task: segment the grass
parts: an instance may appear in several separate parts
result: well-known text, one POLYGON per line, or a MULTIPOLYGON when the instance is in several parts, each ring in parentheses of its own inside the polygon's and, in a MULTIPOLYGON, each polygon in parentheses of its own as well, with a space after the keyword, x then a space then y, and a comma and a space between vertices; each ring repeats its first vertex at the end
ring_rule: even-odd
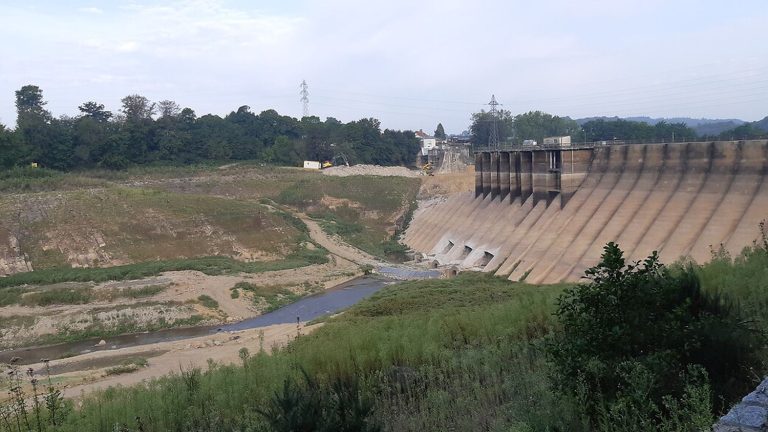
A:
POLYGON ((415 197, 421 184, 419 179, 395 177, 376 177, 366 176, 344 177, 321 176, 321 179, 301 180, 284 190, 274 199, 278 202, 307 212, 318 221, 325 232, 338 235, 348 242, 373 255, 395 261, 404 261, 406 248, 397 242, 397 234, 407 227, 415 207, 415 197), (324 196, 339 200, 339 204, 331 205, 323 200, 324 196), (391 231, 393 225, 398 226, 393 235, 391 231))
POLYGON ((97 292, 96 296, 101 300, 113 301, 120 298, 133 299, 138 299, 155 296, 166 290, 169 287, 165 285, 149 285, 137 288, 117 288, 108 290, 105 292, 97 292))
POLYGON ((35 340, 30 340, 24 341, 23 346, 42 345, 46 345, 80 341, 90 339, 107 339, 126 334, 145 332, 151 332, 170 328, 189 327, 198 325, 207 319, 202 315, 194 314, 187 318, 183 318, 170 321, 163 319, 154 322, 143 324, 138 323, 136 320, 128 318, 122 318, 115 322, 107 322, 96 320, 92 323, 84 328, 80 329, 66 328, 60 328, 57 333, 49 334, 40 337, 35 340))
POLYGON ((135 358, 127 359, 118 365, 105 370, 105 373, 107 376, 118 375, 135 372, 143 368, 148 366, 148 362, 146 358, 140 357, 135 358))
POLYGON ((211 309, 217 309, 219 308, 219 304, 216 300, 211 297, 207 295, 200 295, 197 299, 200 304, 205 307, 211 309))
POLYGON ((76 174, 68 174, 53 170, 42 168, 20 167, 13 168, 0 172, 0 192, 24 193, 57 190, 71 190, 83 188, 103 187, 107 185, 105 181, 76 174))
POLYGON ((11 328, 15 327, 20 328, 27 328, 33 326, 37 320, 37 318, 33 316, 25 315, 12 315, 10 316, 4 316, 0 317, 0 331, 11 328))
POLYGON ((52 193, 0 196, 0 237, 17 235, 18 246, 36 270, 74 266, 100 267, 109 265, 116 261, 134 263, 149 261, 222 255, 244 260, 258 259, 265 261, 281 259, 292 253, 303 240, 306 228, 254 200, 234 200, 220 197, 149 189, 111 186, 97 189, 85 189, 52 193))
POLYGON ((239 282, 232 288, 232 292, 239 291, 247 292, 251 293, 255 305, 264 307, 264 312, 270 312, 292 303, 300 299, 303 296, 281 286, 262 286, 253 284, 246 282, 239 282))
MULTIPOLYGON (((150 261, 119 266, 100 268, 55 268, 15 274, 4 278, 0 278, 0 288, 15 287, 23 285, 47 285, 65 282, 99 282, 125 280, 136 280, 170 271, 194 270, 210 275, 245 273, 257 273, 295 268, 327 262, 326 251, 319 249, 313 250, 301 249, 283 260, 264 262, 243 262, 224 256, 214 256, 197 258, 150 261)), ((0 305, 5 301, 0 293, 0 305)))
MULTIPOLYGON (((208 373, 189 371, 130 388, 112 389, 86 397, 80 410, 69 418, 64 430, 106 430, 107 425, 117 424, 136 425, 135 417, 139 415, 147 430, 260 430, 264 422, 250 407, 261 406, 282 384, 284 378, 298 375, 297 365, 322 379, 353 374, 362 378, 364 392, 374 399, 376 418, 385 424, 385 430, 476 430, 480 425, 487 430, 542 430, 558 427, 562 430, 579 430, 573 406, 548 391, 544 361, 532 343, 553 327, 551 312, 562 286, 533 287, 482 274, 464 274, 453 280, 408 282, 384 289, 340 316, 328 320, 322 328, 293 342, 290 346, 271 355, 255 354, 244 360, 244 367, 212 366, 208 373), (557 416, 539 415, 556 410, 557 416)), ((269 294, 275 290, 253 286, 254 293, 269 294)))
POLYGON ((87 286, 80 288, 67 288, 51 289, 33 292, 23 295, 20 300, 20 304, 24 306, 39 306, 62 305, 68 305, 87 304, 93 299, 93 290, 87 286))

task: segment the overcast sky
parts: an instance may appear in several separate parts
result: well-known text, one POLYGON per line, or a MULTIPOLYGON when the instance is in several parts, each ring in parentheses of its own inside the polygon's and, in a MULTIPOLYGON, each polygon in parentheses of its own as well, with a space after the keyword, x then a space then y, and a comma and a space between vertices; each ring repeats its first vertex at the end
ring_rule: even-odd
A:
POLYGON ((468 128, 470 114, 483 108, 493 94, 513 114, 537 109, 573 118, 600 115, 671 117, 680 116, 758 120, 768 113, 768 0, 640 0, 364 1, 360 0, 270 1, 183 0, 179 1, 0 1, 0 123, 15 124, 14 91, 26 84, 40 85, 54 115, 75 115, 79 104, 93 99, 116 111, 123 95, 140 94, 154 100, 170 99, 199 113, 225 114, 247 104, 256 112, 271 108, 292 116, 301 116, 299 85, 304 78, 309 85, 310 114, 347 121, 367 117, 378 117, 385 128, 433 130, 440 121, 451 134, 468 128))

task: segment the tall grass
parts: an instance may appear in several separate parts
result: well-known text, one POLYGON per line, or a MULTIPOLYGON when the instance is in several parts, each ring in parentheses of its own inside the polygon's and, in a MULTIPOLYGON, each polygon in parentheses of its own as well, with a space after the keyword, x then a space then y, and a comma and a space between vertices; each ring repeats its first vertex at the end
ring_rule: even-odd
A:
POLYGON ((245 357, 242 366, 212 366, 207 372, 187 371, 130 388, 111 389, 85 398, 78 413, 69 417, 65 430, 108 431, 117 424, 137 431, 139 417, 145 430, 263 430, 265 420, 257 412, 272 396, 286 378, 299 379, 301 369, 325 382, 355 374, 362 382, 361 390, 373 400, 376 420, 387 430, 555 430, 580 430, 580 420, 570 402, 548 392, 545 363, 534 342, 553 327, 551 312, 562 286, 532 287, 481 274, 466 274, 452 280, 409 282, 381 291, 339 317, 330 320, 316 332, 298 339, 287 348, 268 355, 261 353, 245 357), (538 415, 544 410, 557 410, 558 416, 538 415))

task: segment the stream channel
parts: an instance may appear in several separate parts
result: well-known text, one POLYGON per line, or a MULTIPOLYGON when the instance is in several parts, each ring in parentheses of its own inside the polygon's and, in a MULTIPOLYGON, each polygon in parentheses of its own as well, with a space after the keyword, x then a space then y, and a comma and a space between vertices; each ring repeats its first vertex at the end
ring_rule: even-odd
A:
MULTIPOLYGON (((363 276, 332 288, 320 294, 303 298, 291 304, 271 312, 235 323, 207 326, 167 329, 150 332, 123 335, 107 338, 105 345, 97 345, 102 338, 97 338, 45 346, 21 348, 0 352, 0 363, 8 363, 14 357, 19 357, 17 364, 24 365, 38 362, 42 359, 57 359, 96 351, 109 350, 156 343, 174 341, 203 336, 219 332, 236 331, 286 323, 307 322, 322 316, 332 314, 355 304, 387 286, 400 281, 388 278, 363 276)), ((407 271, 408 274, 397 274, 401 269, 388 268, 380 273, 404 279, 425 279, 439 276, 439 272, 429 271, 407 271)))

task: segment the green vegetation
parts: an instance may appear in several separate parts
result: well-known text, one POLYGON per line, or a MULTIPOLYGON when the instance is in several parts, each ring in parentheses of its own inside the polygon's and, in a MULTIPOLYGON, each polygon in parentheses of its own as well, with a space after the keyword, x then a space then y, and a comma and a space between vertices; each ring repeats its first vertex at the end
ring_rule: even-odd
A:
POLYGON ((200 295, 197 299, 200 304, 207 308, 212 309, 218 309, 219 305, 219 304, 216 300, 211 297, 207 295, 200 295))
POLYGON ((137 299, 154 296, 166 290, 168 286, 162 285, 151 285, 137 288, 117 288, 108 290, 105 292, 97 292, 95 297, 109 301, 113 301, 119 298, 137 299))
POLYGON ((599 264, 585 272, 591 283, 568 288, 558 301, 557 315, 563 330, 553 335, 547 348, 552 361, 555 388, 578 399, 594 427, 600 430, 613 430, 621 423, 623 430, 641 431, 676 430, 681 424, 690 429, 704 429, 712 423, 713 403, 719 412, 754 387, 753 379, 766 369, 764 360, 765 336, 748 325, 739 311, 722 296, 703 291, 692 266, 671 271, 660 264, 655 252, 642 263, 627 263, 617 245, 609 242, 599 264))
POLYGON ((129 95, 121 99, 121 116, 115 116, 100 103, 89 101, 79 106, 80 116, 55 118, 45 107, 42 89, 34 85, 25 85, 16 92, 17 128, 11 131, 0 124, 0 167, 6 168, 36 162, 45 167, 63 170, 90 167, 121 169, 132 166, 159 163, 187 164, 204 161, 220 161, 250 159, 268 163, 297 166, 304 160, 330 160, 341 151, 355 163, 373 163, 383 165, 409 164, 420 147, 412 131, 381 130, 380 122, 372 118, 342 123, 333 118, 322 121, 316 117, 294 118, 282 115, 271 109, 257 114, 251 112, 249 106, 242 106, 223 118, 210 114, 200 117, 190 108, 182 108, 172 101, 162 101, 156 104, 141 95, 129 95))
POLYGON ((106 375, 117 375, 135 372, 143 368, 148 366, 148 362, 146 358, 141 357, 125 359, 121 364, 106 369, 106 375))
MULTIPOLYGON (((45 335, 35 340, 27 340, 23 345, 45 345, 80 341, 90 339, 105 339, 126 334, 157 331, 163 329, 195 326, 205 321, 205 316, 194 314, 187 318, 172 320, 161 319, 157 321, 148 323, 140 323, 134 319, 122 317, 114 321, 104 321, 95 319, 84 328, 80 329, 65 327, 59 328, 57 333, 45 335)), ((137 304, 132 307, 144 307, 148 304, 137 304)))
POLYGON ((153 285, 137 288, 123 288, 104 290, 97 290, 90 286, 85 286, 65 288, 48 287, 42 288, 11 287, 0 290, 0 306, 5 306, 13 304, 18 304, 24 306, 39 306, 85 304, 95 301, 113 301, 120 298, 137 299, 154 296, 165 290, 167 286, 159 285, 153 285))
POLYGON ((86 304, 90 302, 92 298, 92 288, 63 288, 59 289, 52 289, 33 292, 23 295, 19 304, 26 306, 47 306, 56 304, 60 305, 77 304, 86 304))
POLYGON ((251 293, 255 305, 259 306, 266 305, 263 312, 270 312, 292 303, 300 299, 303 296, 281 286, 264 286, 256 285, 246 282, 239 282, 232 288, 232 292, 239 291, 247 292, 251 293))
POLYGON ((397 242, 397 235, 409 224, 415 205, 415 198, 420 185, 420 180, 415 178, 393 177, 370 177, 366 176, 346 177, 325 176, 317 181, 299 181, 282 191, 275 199, 282 204, 298 208, 318 220, 324 231, 341 237, 347 242, 373 255, 394 261, 405 261, 407 248, 397 242))
POLYGON ((694 130, 688 127, 683 123, 667 123, 663 121, 659 122, 654 125, 650 125, 646 123, 619 119, 611 120, 598 119, 586 122, 582 125, 582 129, 586 134, 577 135, 572 138, 576 141, 578 135, 589 142, 596 141, 611 141, 615 139, 622 140, 639 140, 648 142, 659 141, 670 141, 674 138, 677 141, 686 141, 695 140, 697 136, 694 130))
MULTIPOLYGON (((431 430, 571 430, 688 431, 713 422, 712 406, 726 406, 753 377, 743 369, 746 365, 761 373, 762 363, 750 355, 763 347, 746 343, 754 337, 744 332, 737 308, 704 276, 712 272, 731 282, 736 275, 744 275, 740 282, 750 284, 768 265, 768 250, 758 244, 736 260, 697 268, 705 287, 698 291, 695 274, 674 266, 666 271, 654 258, 628 269, 614 252, 589 274, 594 282, 574 288, 567 285, 531 286, 483 274, 465 273, 453 279, 407 282, 386 288, 337 317, 326 319, 323 327, 268 355, 241 353, 242 366, 209 365, 209 371, 190 370, 131 388, 111 389, 88 396, 59 430, 109 431, 118 423, 128 430, 290 430, 305 424, 311 431, 340 420, 332 412, 349 412, 338 431, 351 421, 358 430, 414 431, 431 430), (583 361, 585 371, 604 371, 606 379, 597 388, 589 378, 561 379, 583 361), (574 353, 558 360, 558 350, 574 353), (726 384, 721 378, 728 375, 736 380, 726 384), (720 343, 729 348, 714 349, 720 343)), ((280 293, 280 288, 241 284, 232 289, 267 297, 280 293)), ((758 299, 761 291, 732 289, 733 294, 749 293, 758 299)), ((748 319, 760 310, 759 306, 742 311, 748 319)))
MULTIPOLYGON (((156 275, 169 271, 194 270, 210 275, 245 273, 256 273, 302 267, 307 265, 327 262, 325 250, 308 250, 304 249, 297 252, 283 260, 266 262, 241 262, 228 257, 219 256, 146 262, 103 268, 55 268, 16 274, 5 278, 0 278, 0 288, 13 287, 24 285, 48 285, 57 283, 74 281, 81 282, 101 282, 113 280, 134 280, 156 275)), ((0 290, 0 305, 3 301, 3 296, 7 290, 0 290)))
POLYGON ((106 186, 106 182, 98 179, 75 175, 71 175, 46 168, 14 167, 10 169, 0 171, 0 192, 36 192, 52 190, 71 190, 80 188, 95 187, 102 187, 106 186))
MULTIPOLYGON (((734 285, 762 286, 768 266, 768 243, 764 239, 735 259, 724 257, 702 267, 661 266, 653 255, 643 263, 626 263, 616 246, 610 244, 600 264, 588 272, 591 283, 583 285, 530 286, 485 274, 465 273, 453 279, 408 282, 388 287, 336 317, 326 319, 323 327, 270 354, 241 352, 242 366, 221 366, 211 362, 207 371, 191 370, 129 388, 109 389, 86 397, 58 430, 110 431, 118 424, 126 430, 209 431, 319 429, 334 423, 336 430, 422 431, 426 430, 553 431, 691 431, 711 424, 718 411, 740 397, 765 370, 762 333, 746 326, 764 314, 765 290, 734 285)), ((232 288, 264 297, 278 294, 282 288, 242 284, 232 288)))

